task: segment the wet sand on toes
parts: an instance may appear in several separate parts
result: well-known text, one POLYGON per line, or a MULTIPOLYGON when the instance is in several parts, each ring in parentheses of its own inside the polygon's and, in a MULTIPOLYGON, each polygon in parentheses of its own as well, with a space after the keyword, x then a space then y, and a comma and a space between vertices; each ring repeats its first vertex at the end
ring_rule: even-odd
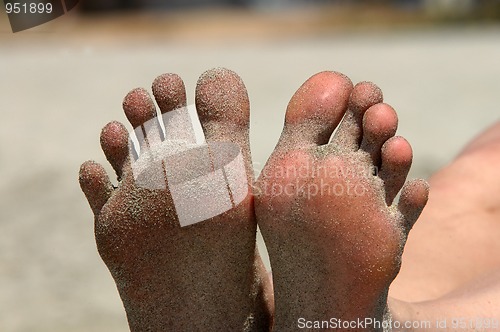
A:
POLYGON ((497 119, 500 46, 497 41, 500 28, 496 27, 357 33, 329 33, 270 41, 246 40, 218 41, 212 44, 174 43, 164 36, 150 42, 125 36, 120 39, 103 31, 93 34, 68 22, 74 31, 62 31, 48 24, 45 32, 11 33, 4 17, 0 29, 0 73, 0 106, 3 124, 0 137, 0 331, 72 332, 127 331, 125 314, 112 278, 98 255, 93 237, 92 214, 78 185, 77 174, 80 164, 87 159, 94 159, 105 166, 109 174, 114 174, 100 149, 99 136, 102 127, 111 120, 127 121, 121 111, 121 102, 128 91, 138 86, 149 89, 152 80, 163 72, 176 72, 185 80, 190 104, 194 102, 193 92, 199 75, 211 67, 224 66, 236 71, 245 81, 251 101, 251 142, 255 168, 260 171, 281 132, 286 104, 297 88, 311 75, 322 70, 337 70, 349 76, 355 82, 369 80, 375 82, 383 89, 385 98, 398 111, 400 122, 398 133, 405 136, 412 144, 415 156, 411 177, 425 177, 451 159, 471 137, 497 119))

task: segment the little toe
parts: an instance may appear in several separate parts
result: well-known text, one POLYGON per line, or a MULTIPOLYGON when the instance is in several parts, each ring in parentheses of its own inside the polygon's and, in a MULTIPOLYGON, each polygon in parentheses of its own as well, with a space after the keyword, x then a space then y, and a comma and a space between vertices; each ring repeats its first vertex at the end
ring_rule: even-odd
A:
POLYGON ((310 78, 295 92, 288 105, 285 118, 285 125, 278 146, 285 149, 295 147, 301 147, 315 145, 322 145, 328 142, 334 130, 340 122, 346 111, 350 94, 352 90, 352 83, 350 79, 341 73, 326 71, 314 75, 310 78))
POLYGON ((353 89, 349 99, 348 109, 337 131, 332 139, 332 147, 347 149, 351 151, 357 151, 360 147, 363 132, 362 127, 364 114, 370 107, 383 101, 383 95, 381 90, 378 86, 371 82, 359 82, 353 89))
POLYGON ((370 107, 365 113, 363 119, 363 139, 360 148, 369 154, 375 166, 380 166, 380 155, 382 146, 387 140, 395 135, 397 128, 398 121, 396 113, 392 107, 384 103, 380 103, 370 107))
POLYGON ((111 195, 113 187, 103 167, 99 164, 93 161, 87 161, 81 165, 79 175, 79 181, 81 188, 85 195, 90 205, 94 215, 98 215, 100 211, 111 195))
POLYGON ((153 101, 147 91, 142 88, 137 88, 128 93, 123 102, 123 108, 127 118, 133 127, 141 148, 141 154, 143 149, 148 149, 152 146, 159 143, 163 140, 163 134, 160 125, 158 121, 156 109, 153 101))
POLYGON ((116 121, 114 121, 107 124, 101 131, 100 140, 101 146, 107 159, 111 164, 117 175, 119 180, 120 180, 123 174, 125 166, 128 162, 132 147, 129 143, 129 135, 124 125, 116 121))
POLYGON ((403 216, 405 226, 408 232, 413 226, 416 221, 420 215, 427 202, 429 193, 429 184, 425 180, 419 179, 407 182, 403 187, 401 195, 398 204, 398 208, 403 216))
POLYGON ((402 137, 395 136, 387 140, 382 147, 381 152, 381 166, 379 174, 379 177, 383 180, 386 194, 386 202, 388 206, 391 205, 398 192, 404 184, 412 162, 412 156, 413 156, 411 147, 407 140, 402 137))

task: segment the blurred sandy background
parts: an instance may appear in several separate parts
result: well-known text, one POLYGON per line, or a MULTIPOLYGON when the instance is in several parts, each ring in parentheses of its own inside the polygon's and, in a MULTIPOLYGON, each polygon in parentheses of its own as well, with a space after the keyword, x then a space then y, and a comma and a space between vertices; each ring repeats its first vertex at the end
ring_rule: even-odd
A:
POLYGON ((176 72, 185 80, 190 103, 194 102, 194 89, 198 76, 207 69, 222 66, 237 71, 246 83, 251 101, 251 140, 255 168, 260 169, 271 152, 280 133, 286 105, 293 92, 311 75, 324 69, 345 72, 353 81, 372 80, 384 90, 385 98, 400 114, 399 134, 408 138, 414 147, 413 177, 426 177, 449 161, 469 139, 499 118, 500 44, 500 26, 493 20, 470 19, 462 12, 446 11, 404 7, 354 7, 344 6, 276 8, 258 6, 249 8, 132 11, 81 15, 77 9, 51 22, 24 32, 12 34, 5 12, 0 14, 0 242, 0 332, 51 331, 127 331, 125 314, 113 281, 97 253, 93 236, 92 214, 78 184, 78 168, 84 160, 95 159, 111 171, 99 146, 99 132, 111 120, 127 121, 121 110, 122 98, 134 87, 149 88, 154 77, 165 72, 176 72))

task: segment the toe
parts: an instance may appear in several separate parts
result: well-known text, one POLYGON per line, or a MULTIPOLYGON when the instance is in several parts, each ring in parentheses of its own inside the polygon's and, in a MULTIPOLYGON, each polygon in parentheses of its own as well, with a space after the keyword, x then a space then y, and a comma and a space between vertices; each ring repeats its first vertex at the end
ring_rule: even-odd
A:
POLYGON ((369 108, 365 113, 363 119, 363 137, 361 145, 361 149, 369 153, 375 166, 380 166, 380 153, 382 145, 390 138, 395 135, 397 128, 398 121, 396 113, 392 107, 383 103, 379 103, 369 108))
POLYGON ((246 148, 248 144, 249 116, 250 116, 249 101, 245 85, 239 76, 232 71, 224 68, 216 68, 207 71, 201 75, 197 83, 195 101, 197 110, 207 141, 227 141, 239 144, 242 148, 246 148))
POLYGON ((142 125, 146 122, 156 117, 156 110, 153 101, 148 93, 145 89, 141 88, 136 88, 128 93, 124 99, 123 104, 123 108, 126 116, 129 121, 134 128, 136 128, 142 125))
POLYGON ((98 215, 100 211, 111 195, 113 187, 103 167, 99 164, 92 161, 88 161, 83 163, 80 169, 79 176, 79 181, 81 188, 85 195, 90 205, 94 215, 98 215))
POLYGON ((182 140, 194 143, 196 140, 189 115, 186 105, 186 92, 184 83, 178 75, 169 73, 158 76, 154 81, 152 85, 153 94, 160 109, 165 130, 164 140, 182 140))
POLYGON ((250 114, 248 94, 245 86, 241 78, 233 71, 223 68, 216 68, 207 71, 201 75, 197 83, 195 95, 195 99, 196 109, 205 135, 205 139, 208 143, 213 142, 228 142, 233 143, 241 149, 242 154, 246 170, 246 175, 249 182, 253 181, 253 173, 249 142, 249 121, 250 114))
POLYGON ((123 102, 123 108, 127 118, 133 127, 141 148, 141 154, 143 149, 147 149, 163 140, 163 134, 158 120, 155 106, 153 101, 147 91, 141 88, 137 88, 128 93, 123 102))
POLYGON ((127 163, 133 146, 129 144, 129 135, 124 125, 116 121, 114 121, 107 124, 101 131, 100 140, 101 146, 107 159, 110 163, 115 171, 119 179, 121 179, 125 166, 127 163))
POLYGON ((408 232, 413 226, 416 221, 420 215, 427 202, 429 193, 429 187, 428 183, 424 180, 418 179, 420 180, 413 180, 406 183, 403 187, 400 199, 399 198, 398 208, 403 216, 405 226, 408 232))
POLYGON ((387 205, 391 205, 395 197, 400 190, 404 183, 412 163, 412 150, 410 144, 402 137, 392 137, 383 144, 381 151, 381 168, 378 176, 383 180, 386 194, 386 201, 387 205))
POLYGON ((348 110, 337 131, 333 138, 331 143, 333 147, 347 149, 351 151, 355 151, 358 150, 361 142, 362 134, 362 124, 365 111, 372 106, 383 101, 383 95, 381 89, 373 83, 369 82, 359 82, 353 89, 349 99, 348 110))
POLYGON ((152 87, 153 94, 158 105, 162 113, 164 113, 186 106, 186 92, 184 83, 178 75, 169 73, 158 76, 153 82, 152 87))
POLYGON ((291 99, 288 105, 285 120, 285 126, 278 146, 285 148, 327 144, 332 134, 344 115, 347 108, 348 102, 352 89, 352 83, 349 78, 342 74, 335 72, 329 72, 325 71, 317 74, 308 79, 297 91, 291 99))

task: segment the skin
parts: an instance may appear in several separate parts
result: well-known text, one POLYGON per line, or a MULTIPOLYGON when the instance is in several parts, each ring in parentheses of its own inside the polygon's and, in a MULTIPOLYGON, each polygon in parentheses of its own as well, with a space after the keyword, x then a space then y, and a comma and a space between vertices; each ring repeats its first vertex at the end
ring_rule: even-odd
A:
POLYGON ((283 132, 273 154, 265 166, 257 183, 255 206, 257 218, 269 252, 273 272, 275 299, 275 331, 297 330, 299 317, 311 321, 335 318, 346 320, 368 317, 382 321, 387 311, 387 291, 400 268, 402 251, 408 233, 425 205, 428 195, 428 184, 419 179, 404 184, 412 159, 411 147, 405 139, 394 136, 397 126, 397 115, 389 105, 383 104, 380 89, 371 83, 363 82, 353 88, 349 79, 341 74, 332 72, 323 72, 313 76, 300 87, 288 105, 283 132), (403 185, 400 201, 394 203, 394 197, 403 185), (332 188, 330 192, 316 192, 314 188, 332 188), (336 170, 332 173, 320 172, 313 174, 314 170, 336 170), (340 126, 329 144, 329 140, 336 126, 340 126), (374 165, 380 170, 376 175, 371 172, 374 165))
MULTIPOLYGON (((497 166, 500 161, 500 122, 468 145, 455 161, 432 177, 433 194, 406 246, 407 237, 428 199, 428 186, 422 179, 405 183, 412 157, 411 147, 403 137, 396 137, 397 115, 389 105, 382 103, 382 92, 374 84, 366 82, 353 86, 349 79, 338 73, 324 72, 313 76, 296 92, 289 104, 282 136, 255 187, 255 212, 269 251, 274 275, 275 309, 271 289, 255 248, 254 202, 251 195, 235 208, 210 220, 183 228, 179 225, 169 190, 148 190, 137 187, 131 173, 127 130, 118 122, 109 123, 101 133, 101 145, 120 181, 117 189, 113 187, 102 166, 90 161, 83 164, 80 173, 80 183, 95 215, 95 230, 98 250, 116 282, 125 307, 132 331, 197 330, 268 330, 275 312, 274 331, 295 330, 299 316, 308 320, 372 318, 383 321, 389 312, 393 321, 441 321, 449 318, 447 331, 490 330, 485 328, 455 328, 450 318, 459 316, 469 323, 479 317, 499 319, 496 308, 500 307, 500 262, 497 255, 490 255, 500 249, 492 234, 499 231, 498 195, 500 188, 497 166), (456 191, 468 196, 459 207, 455 202, 456 191), (404 246, 403 265, 398 276, 404 246), (393 200, 401 189, 399 202, 393 200)), ((253 181, 248 140, 249 106, 245 88, 237 75, 225 69, 215 69, 201 76, 196 91, 196 104, 207 141, 229 141, 241 146, 250 185, 253 181)), ((186 105, 185 86, 178 76, 166 73, 153 82, 153 93, 162 114, 186 105)), ((124 100, 125 114, 135 128, 156 117, 155 104, 144 89, 134 89, 124 100)))
MULTIPOLYGON (((469 143, 453 161, 430 178, 433 190, 427 206, 411 234, 404 252, 402 270, 392 285, 389 294, 400 301, 394 300, 391 305, 393 311, 400 321, 425 320, 434 324, 431 328, 436 328, 436 322, 447 323, 446 329, 439 325, 439 331, 494 331, 500 329, 500 260, 497 254, 500 250, 497 237, 492 235, 500 233, 500 211, 499 207, 500 181, 498 174, 498 165, 500 161, 500 122, 497 122, 469 143), (457 192, 461 195, 457 205, 457 192)), ((408 331, 424 331, 417 328, 408 331)))
POLYGON ((498 174, 498 166, 500 162, 500 123, 497 123, 475 139, 448 165, 435 174, 430 179, 433 191, 428 204, 408 241, 405 251, 402 271, 391 287, 391 294, 398 299, 414 302, 436 299, 490 272, 497 270, 500 266, 500 256, 492 253, 500 252, 500 242, 490 234, 500 234, 500 211, 499 207, 500 181, 498 174), (461 194, 460 204, 456 204, 457 200, 456 192, 461 194))
MULTIPOLYGON (((98 250, 115 281, 126 311, 131 331, 195 331, 266 331, 270 323, 270 292, 266 273, 258 255, 255 244, 256 228, 252 194, 236 207, 211 219, 186 227, 180 227, 169 190, 150 190, 136 186, 131 169, 128 144, 128 134, 124 126, 117 122, 111 122, 101 132, 101 145, 107 158, 115 170, 120 181, 117 188, 113 188, 102 166, 90 161, 83 164, 80 171, 80 184, 95 215, 95 233, 98 250)), ((248 138, 249 106, 246 90, 241 80, 235 73, 225 69, 214 69, 201 75, 196 90, 196 104, 207 142, 218 141, 232 142, 241 147, 247 170, 252 169, 248 138)), ((162 114, 187 104, 183 81, 175 74, 166 74, 157 78, 153 84, 153 92, 162 114)), ((151 119, 157 127, 155 104, 144 89, 135 89, 126 96, 123 104, 125 113, 134 128, 151 119)), ((252 184, 252 173, 248 172, 248 185, 252 184)), ((146 143, 152 145, 159 143, 152 140, 146 143)))

